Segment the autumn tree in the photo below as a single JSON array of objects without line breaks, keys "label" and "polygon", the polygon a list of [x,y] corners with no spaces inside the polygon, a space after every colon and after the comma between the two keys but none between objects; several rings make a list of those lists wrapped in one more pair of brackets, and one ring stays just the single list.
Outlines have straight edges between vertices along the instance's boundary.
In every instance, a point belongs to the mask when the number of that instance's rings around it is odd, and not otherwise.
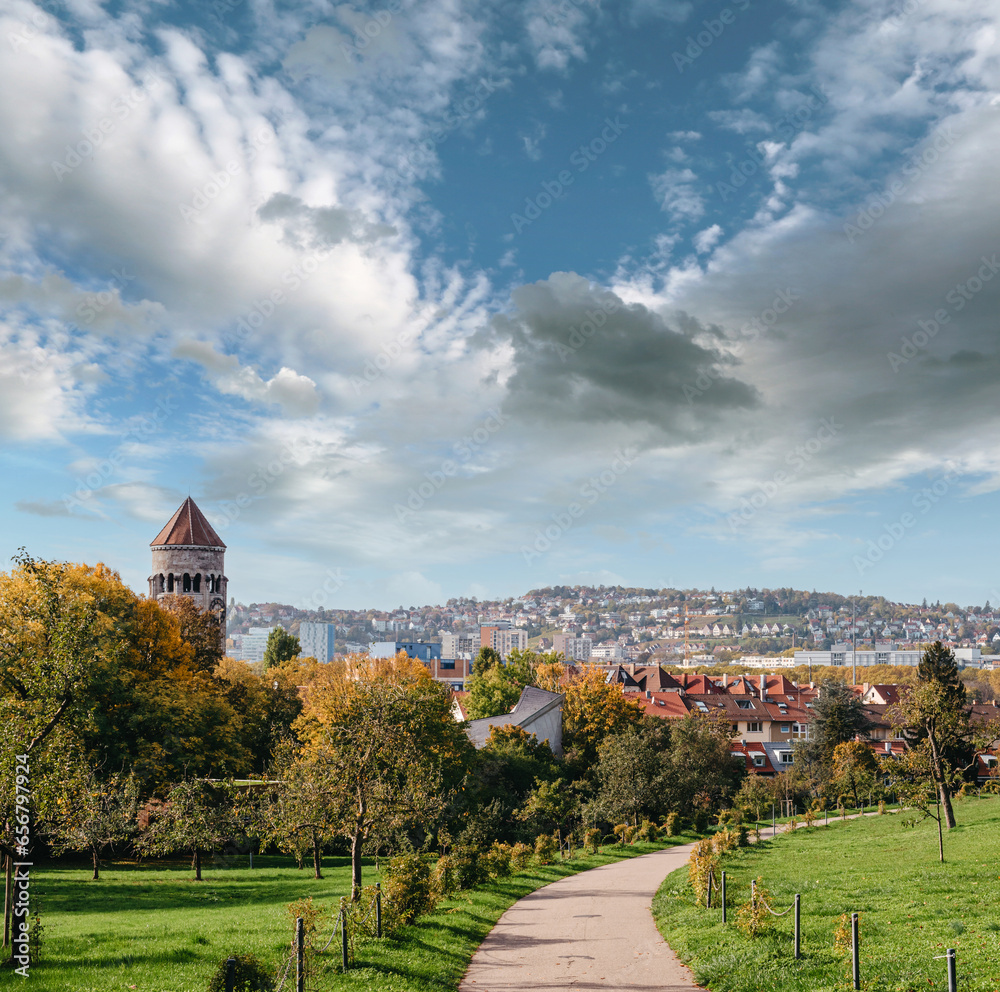
[{"label": "autumn tree", "polygon": [[865,741],[843,741],[834,748],[832,770],[834,784],[839,788],[849,790],[853,798],[855,807],[860,807],[861,803],[859,793],[870,789],[874,786],[875,778],[879,771],[879,764],[870,746]]},{"label": "autumn tree", "polygon": [[813,705],[815,715],[811,730],[811,740],[800,750],[807,756],[820,764],[823,772],[828,775],[832,771],[834,751],[838,744],[854,740],[858,737],[866,738],[870,729],[870,721],[865,713],[861,700],[847,684],[832,679],[821,683],[819,694]]},{"label": "autumn tree", "polygon": [[642,720],[642,708],[636,700],[627,697],[619,684],[607,682],[604,671],[596,668],[588,668],[565,687],[563,707],[563,746],[569,758],[585,767],[589,767],[597,761],[599,744],[608,736],[622,732]]},{"label": "autumn tree", "polygon": [[303,755],[320,763],[329,780],[336,788],[336,807],[330,819],[338,834],[351,842],[353,894],[356,899],[362,885],[362,852],[371,836],[387,837],[390,832],[417,823],[433,825],[444,816],[449,790],[463,777],[470,762],[471,743],[451,714],[451,695],[448,687],[433,680],[425,666],[401,653],[390,660],[358,655],[320,667],[309,690],[305,708],[293,727],[304,742]]}]

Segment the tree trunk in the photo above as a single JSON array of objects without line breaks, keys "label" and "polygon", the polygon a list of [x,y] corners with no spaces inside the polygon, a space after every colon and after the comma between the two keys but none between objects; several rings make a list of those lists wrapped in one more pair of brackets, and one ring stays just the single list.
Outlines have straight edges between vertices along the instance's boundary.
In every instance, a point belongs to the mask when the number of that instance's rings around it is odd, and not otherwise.
[{"label": "tree trunk", "polygon": [[98,853],[96,847],[92,849],[93,873],[93,880],[99,880],[99,866]]},{"label": "tree trunk", "polygon": [[202,881],[200,849],[199,847],[195,847],[194,851],[193,864],[196,874],[196,881]]},{"label": "tree trunk", "polygon": [[948,784],[942,758],[939,753],[933,733],[929,733],[927,738],[931,750],[932,766],[932,775],[938,792],[939,800],[944,812],[945,824],[949,829],[953,829],[956,825],[951,799],[951,790]]},{"label": "tree trunk", "polygon": [[313,845],[313,858],[315,878],[320,879],[323,877],[321,873],[321,842],[317,831],[313,830],[312,835]]},{"label": "tree trunk", "polygon": [[352,840],[351,856],[352,860],[352,901],[356,901],[360,896],[362,885],[362,850],[364,838],[363,827],[359,824],[355,828]]}]

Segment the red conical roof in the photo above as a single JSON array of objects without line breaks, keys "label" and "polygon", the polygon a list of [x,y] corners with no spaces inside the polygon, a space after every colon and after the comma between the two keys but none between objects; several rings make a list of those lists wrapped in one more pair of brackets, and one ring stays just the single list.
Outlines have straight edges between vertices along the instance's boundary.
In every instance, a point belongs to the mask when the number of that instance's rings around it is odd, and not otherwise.
[{"label": "red conical roof", "polygon": [[150,547],[173,546],[190,546],[209,547],[225,549],[226,546],[207,520],[192,498],[188,496],[151,544]]}]

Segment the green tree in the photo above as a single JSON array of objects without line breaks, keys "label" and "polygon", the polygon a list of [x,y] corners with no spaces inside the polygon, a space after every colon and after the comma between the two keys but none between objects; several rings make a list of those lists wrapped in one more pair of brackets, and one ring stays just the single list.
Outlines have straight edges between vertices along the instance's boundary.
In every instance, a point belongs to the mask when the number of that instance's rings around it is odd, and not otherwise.
[{"label": "green tree", "polygon": [[216,849],[233,836],[242,832],[242,826],[236,813],[231,786],[202,779],[192,779],[177,783],[169,790],[165,802],[158,806],[145,829],[139,836],[137,846],[145,852],[162,855],[183,851],[190,853],[197,882],[202,880],[202,853]]},{"label": "green tree", "polygon": [[264,653],[264,666],[266,670],[284,663],[300,655],[301,651],[299,639],[279,626],[275,628],[270,632]]},{"label": "green tree", "polygon": [[821,683],[819,694],[813,705],[815,717],[812,726],[812,738],[805,749],[819,762],[827,775],[832,771],[834,751],[838,744],[853,740],[857,737],[866,738],[870,729],[870,722],[864,711],[861,700],[848,685],[840,681],[828,680]]},{"label": "green tree", "polygon": [[859,789],[862,793],[873,788],[879,769],[878,762],[871,748],[866,742],[856,741],[843,741],[835,747],[833,754],[833,779],[836,786],[841,789],[846,789],[851,792],[855,807],[860,807]]},{"label": "green tree", "polygon": [[63,768],[61,778],[54,788],[56,795],[42,829],[49,839],[53,851],[57,856],[68,850],[85,851],[91,855],[94,881],[99,879],[100,855],[108,847],[128,839],[136,833],[139,802],[138,782],[133,774],[116,773],[101,779],[93,768]]},{"label": "green tree", "polygon": [[977,743],[984,745],[996,737],[996,727],[981,728],[978,737],[970,723],[970,711],[966,701],[966,690],[960,679],[954,653],[936,641],[924,653],[918,668],[918,683],[906,692],[900,704],[891,711],[894,726],[913,742],[910,770],[917,782],[924,781],[936,791],[946,826],[952,830],[956,825],[951,799],[963,769],[973,762]]},{"label": "green tree", "polygon": [[731,728],[728,721],[711,715],[688,714],[683,719],[669,723],[669,746],[664,763],[664,797],[669,809],[687,812],[692,809],[718,810],[724,807],[738,789],[745,772],[745,764],[742,758],[734,759],[730,751]]},{"label": "green tree", "polygon": [[658,801],[662,794],[662,769],[660,756],[649,738],[639,727],[633,726],[621,733],[605,738],[598,747],[598,762],[594,771],[598,784],[596,806],[612,823],[629,822],[638,825],[640,815],[655,815]]},{"label": "green tree", "polygon": [[519,811],[519,817],[533,828],[535,833],[550,833],[557,830],[561,841],[563,833],[579,813],[579,800],[567,782],[560,778],[553,781],[539,781],[529,795],[524,807]]},{"label": "green tree", "polygon": [[470,719],[476,719],[494,716],[510,712],[525,686],[535,684],[535,667],[538,659],[532,652],[512,651],[505,664],[492,648],[483,647],[473,667],[473,673],[467,682],[468,695],[465,702],[466,711]]}]

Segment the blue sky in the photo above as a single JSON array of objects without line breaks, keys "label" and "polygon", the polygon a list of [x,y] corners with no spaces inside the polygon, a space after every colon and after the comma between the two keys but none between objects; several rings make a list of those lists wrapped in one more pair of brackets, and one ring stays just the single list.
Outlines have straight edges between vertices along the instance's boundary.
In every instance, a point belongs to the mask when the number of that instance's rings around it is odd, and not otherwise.
[{"label": "blue sky", "polygon": [[552,583],[800,587],[972,604],[1000,598],[990,539],[999,510],[997,437],[1000,95],[1000,2],[945,0],[840,3],[683,0],[313,3],[219,0],[202,4],[9,1],[0,16],[0,450],[0,553],[110,563],[140,592],[149,570],[148,542],[189,492],[224,536],[231,590],[238,599],[333,607],[418,605],[458,595],[507,596]]}]

